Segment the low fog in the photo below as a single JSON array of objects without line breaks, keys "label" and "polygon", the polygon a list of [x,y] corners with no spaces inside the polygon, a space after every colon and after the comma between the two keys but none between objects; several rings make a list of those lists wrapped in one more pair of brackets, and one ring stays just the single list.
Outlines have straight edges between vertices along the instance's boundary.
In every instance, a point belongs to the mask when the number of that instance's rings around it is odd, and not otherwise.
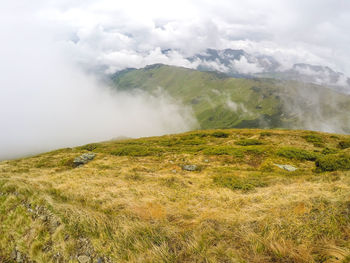
[{"label": "low fog", "polygon": [[2,43],[0,51],[0,106],[1,118],[0,141],[0,159],[14,158],[62,147],[74,146],[97,141],[108,140],[120,136],[135,137],[157,135],[181,132],[195,127],[196,122],[192,116],[191,111],[162,92],[152,95],[140,92],[128,93],[116,92],[97,79],[97,77],[84,72],[64,53],[60,43],[49,37],[50,33],[45,29],[28,20],[25,26],[14,23],[2,28]]}]

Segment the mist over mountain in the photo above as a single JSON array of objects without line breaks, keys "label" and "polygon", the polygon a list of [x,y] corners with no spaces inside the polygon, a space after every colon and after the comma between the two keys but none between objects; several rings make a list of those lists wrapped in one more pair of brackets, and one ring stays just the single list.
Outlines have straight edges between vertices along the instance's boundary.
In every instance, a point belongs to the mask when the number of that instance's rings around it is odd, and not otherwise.
[{"label": "mist over mountain", "polygon": [[[107,140],[115,136],[139,136],[156,135],[193,129],[210,113],[234,125],[237,120],[247,120],[260,119],[256,114],[247,119],[245,110],[251,98],[242,96],[242,101],[219,100],[224,109],[221,114],[208,108],[208,114],[197,116],[193,111],[197,101],[210,100],[211,95],[202,95],[200,88],[191,97],[194,103],[183,103],[183,99],[167,92],[171,88],[162,84],[160,93],[128,91],[120,93],[111,90],[109,77],[117,72],[124,72],[131,68],[141,69],[156,63],[205,71],[216,71],[221,79],[229,76],[246,80],[265,79],[278,80],[281,85],[295,81],[306,90],[302,95],[291,90],[292,97],[287,99],[292,108],[303,110],[294,114],[300,119],[305,111],[312,108],[320,118],[312,119],[304,123],[312,123],[317,121],[319,125],[289,126],[321,130],[346,131],[347,121],[342,119],[345,102],[338,101],[338,96],[328,98],[319,94],[319,88],[310,88],[310,84],[327,87],[343,94],[349,93],[350,53],[347,45],[350,41],[348,32],[350,3],[342,0],[335,6],[333,1],[285,1],[281,2],[250,0],[244,2],[223,0],[201,2],[180,0],[175,2],[151,0],[146,2],[134,0],[126,1],[46,1],[40,0],[33,2],[21,0],[4,2],[0,11],[1,46],[0,107],[3,119],[0,135],[1,156],[16,156],[17,151],[23,154],[99,140]],[[218,88],[194,79],[187,87],[200,84],[214,94]],[[235,111],[235,117],[231,114],[225,115],[227,106]],[[329,104],[330,111],[325,110],[324,104]],[[172,82],[183,81],[181,76]],[[155,81],[153,89],[159,89]],[[326,116],[327,122],[320,121]]]},{"label": "mist over mountain", "polygon": [[[294,80],[307,83],[312,83],[327,86],[341,92],[350,94],[350,79],[343,73],[335,71],[329,67],[318,65],[312,65],[305,63],[297,63],[288,68],[282,65],[278,60],[271,56],[260,54],[250,54],[242,50],[226,49],[222,50],[208,49],[205,51],[187,58],[195,67],[196,69],[204,71],[216,71],[228,74],[233,77],[249,78],[256,77],[272,78],[286,80]],[[171,50],[163,50],[163,54],[168,54]]]},{"label": "mist over mountain", "polygon": [[141,69],[127,69],[112,75],[112,81],[117,90],[126,91],[140,90],[154,95],[160,90],[164,91],[177,101],[192,108],[201,129],[226,128],[278,128],[301,129],[340,133],[350,133],[350,95],[340,93],[334,89],[324,86],[292,80],[284,80],[252,77],[248,78],[233,78],[226,74],[218,72],[199,71],[197,70],[160,64],[154,64]]}]

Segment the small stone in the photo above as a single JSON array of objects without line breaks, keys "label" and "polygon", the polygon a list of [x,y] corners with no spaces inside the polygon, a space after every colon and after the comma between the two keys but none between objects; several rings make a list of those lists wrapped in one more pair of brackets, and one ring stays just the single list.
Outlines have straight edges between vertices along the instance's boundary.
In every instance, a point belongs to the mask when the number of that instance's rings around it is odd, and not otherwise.
[{"label": "small stone", "polygon": [[177,171],[178,170],[174,169],[170,172],[175,173],[177,173]]},{"label": "small stone", "polygon": [[91,262],[91,261],[90,257],[89,257],[85,255],[80,255],[82,256],[78,256],[78,259],[79,263],[87,263]]},{"label": "small stone", "polygon": [[181,169],[188,171],[196,171],[198,169],[197,165],[185,165],[181,167],[183,168]]},{"label": "small stone", "polygon": [[11,254],[11,258],[14,260],[15,260],[17,256],[17,252],[16,249],[14,249]]},{"label": "small stone", "polygon": [[273,164],[276,166],[287,171],[292,172],[297,170],[297,168],[291,165],[285,165],[281,164],[283,165],[277,164]]},{"label": "small stone", "polygon": [[103,263],[104,262],[103,258],[99,257],[96,262],[99,263]]},{"label": "small stone", "polygon": [[23,263],[23,259],[22,254],[20,251],[17,251],[16,256],[16,262],[19,263]]},{"label": "small stone", "polygon": [[205,159],[204,162],[207,163],[210,161],[207,159]]}]

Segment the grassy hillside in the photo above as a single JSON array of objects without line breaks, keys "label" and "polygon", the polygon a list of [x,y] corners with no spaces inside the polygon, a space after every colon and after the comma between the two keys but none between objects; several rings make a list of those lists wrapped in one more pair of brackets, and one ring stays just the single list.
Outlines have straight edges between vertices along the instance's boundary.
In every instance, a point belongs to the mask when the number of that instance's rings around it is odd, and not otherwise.
[{"label": "grassy hillside", "polygon": [[292,128],[318,130],[328,130],[332,126],[332,131],[343,133],[350,133],[350,97],[320,86],[292,81],[284,81],[268,79],[241,79],[231,78],[219,73],[211,72],[204,72],[178,67],[157,64],[138,70],[126,70],[115,75],[112,80],[118,89],[123,90],[141,89],[153,93],[157,91],[160,87],[173,97],[187,105],[191,106],[202,129],[219,128]]},{"label": "grassy hillside", "polygon": [[[350,262],[350,136],[301,131],[267,130],[244,130],[212,130],[188,132],[184,134],[128,140],[113,141],[58,150],[29,158],[0,162],[0,262],[215,262]],[[96,153],[95,159],[82,166],[74,167],[73,160],[82,153]],[[287,171],[280,165],[292,165],[297,171]]]}]

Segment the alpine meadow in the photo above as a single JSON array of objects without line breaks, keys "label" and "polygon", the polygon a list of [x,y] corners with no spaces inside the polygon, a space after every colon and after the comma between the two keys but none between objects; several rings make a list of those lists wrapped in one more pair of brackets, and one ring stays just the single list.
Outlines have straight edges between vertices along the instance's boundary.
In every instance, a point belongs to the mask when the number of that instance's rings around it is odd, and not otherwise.
[{"label": "alpine meadow", "polygon": [[40,0],[33,2],[20,0],[4,3],[0,11],[0,114],[0,263],[203,263],[350,263],[350,39],[350,2],[326,0],[248,0],[243,2],[236,0],[121,1],[99,0],[76,1]]}]

